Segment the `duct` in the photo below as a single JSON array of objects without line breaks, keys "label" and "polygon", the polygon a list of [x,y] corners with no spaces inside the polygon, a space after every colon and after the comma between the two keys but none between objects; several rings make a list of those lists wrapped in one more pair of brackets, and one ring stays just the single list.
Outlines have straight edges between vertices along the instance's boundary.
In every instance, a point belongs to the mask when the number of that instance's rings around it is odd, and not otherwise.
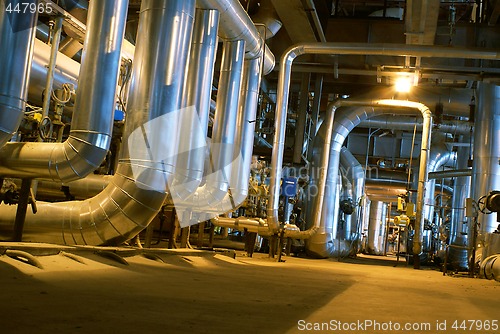
[{"label": "duct", "polygon": [[472,174],[472,169],[468,168],[465,168],[461,169],[456,169],[440,171],[429,173],[429,179],[440,179],[447,178],[464,177],[471,176]]},{"label": "duct", "polygon": [[85,178],[65,183],[41,180],[37,182],[36,191],[36,196],[37,200],[56,201],[61,201],[66,200],[70,197],[76,200],[84,200],[97,195],[107,187],[112,177],[109,175],[88,174]]},{"label": "duct", "polygon": [[[341,201],[348,200],[353,200],[353,186],[351,182],[346,175],[347,173],[344,168],[340,168],[339,180],[341,184],[340,192],[337,197]],[[351,235],[351,231],[352,215],[343,214],[339,210],[340,217],[338,218],[343,218],[339,222],[339,238],[349,240]],[[339,209],[340,207],[340,202],[339,203]]]},{"label": "duct", "polygon": [[119,72],[121,44],[123,37],[128,7],[128,0],[106,2],[93,2],[90,7],[89,16],[89,26],[85,42],[84,61],[80,69],[79,81],[80,85],[76,93],[75,110],[73,116],[69,138],[63,143],[35,143],[31,142],[15,143],[9,143],[0,150],[0,175],[24,178],[39,178],[66,182],[83,177],[95,170],[105,158],[110,145],[115,105],[115,95]]},{"label": "duct", "polygon": [[35,32],[34,28],[37,20],[37,13],[26,13],[22,15],[9,15],[3,7],[0,13],[0,51],[0,71],[1,75],[0,84],[0,147],[3,147],[17,130],[24,114],[27,97],[27,85],[30,72],[31,62]]},{"label": "duct", "polygon": [[[482,82],[478,87],[478,102],[475,123],[474,144],[473,149],[474,155],[472,171],[472,189],[473,198],[477,200],[482,196],[486,195],[491,191],[500,189],[500,167],[499,163],[500,155],[500,137],[498,134],[500,130],[500,86],[495,85]],[[497,212],[489,215],[480,214],[478,218],[478,223],[480,227],[478,242],[484,241],[484,235],[495,231],[498,225],[497,218]]]},{"label": "duct", "polygon": [[225,40],[230,41],[245,40],[245,59],[252,59],[264,56],[263,65],[263,74],[267,75],[273,70],[275,62],[274,55],[262,39],[254,24],[242,6],[239,1],[227,0],[197,0],[198,6],[207,9],[217,9],[220,13],[220,23],[219,36]]},{"label": "duct", "polygon": [[[445,144],[446,137],[442,134],[438,133],[434,135],[434,139],[431,145],[428,163],[428,172],[436,172],[440,168],[456,160],[456,152],[451,151]],[[435,179],[431,179],[427,181],[425,188],[426,192],[424,196],[425,201],[424,204],[424,211],[423,215],[425,219],[432,223],[434,216],[434,206],[435,204],[434,191],[436,183]]]},{"label": "duct", "polygon": [[346,236],[347,240],[358,239],[361,233],[361,215],[362,209],[360,205],[361,200],[364,196],[365,178],[364,171],[359,162],[346,147],[342,147],[340,155],[340,166],[346,170],[348,179],[350,180],[353,186],[353,201],[356,206],[355,210],[351,216],[352,222],[350,229],[351,231],[350,235]]},{"label": "duct", "polygon": [[183,133],[191,134],[184,140],[180,141],[179,154],[177,158],[176,172],[170,188],[171,196],[180,200],[184,200],[190,195],[196,191],[202,180],[203,176],[207,133],[211,99],[214,65],[217,47],[218,12],[214,10],[207,10],[197,9],[195,14],[194,33],[192,39],[185,93],[186,107],[195,107],[195,112],[191,113],[191,117],[184,118],[179,127]]},{"label": "duct", "polygon": [[[352,106],[357,107],[353,109],[348,109],[344,108],[340,113],[335,116],[335,125],[330,132],[326,132],[327,138],[331,132],[331,139],[333,143],[330,150],[330,161],[328,165],[328,182],[330,183],[337,178],[339,166],[339,158],[340,150],[349,132],[363,120],[378,114],[384,113],[389,109],[395,108],[394,113],[407,112],[406,109],[417,110],[421,112],[424,118],[424,129],[422,137],[420,169],[417,196],[417,229],[415,241],[415,251],[418,255],[421,250],[422,241],[420,237],[423,231],[423,217],[422,213],[425,183],[427,179],[427,154],[430,144],[430,129],[432,125],[432,119],[430,111],[426,106],[416,102],[392,100],[366,101],[360,101],[340,100],[326,108],[332,116],[339,107]],[[271,229],[275,230],[279,229],[279,223],[277,217],[279,194],[279,189],[276,189],[276,174],[281,178],[281,166],[283,153],[284,135],[279,131],[284,131],[284,127],[279,126],[279,118],[287,115],[282,115],[277,118],[277,123],[278,135],[275,136],[273,152],[277,152],[277,154],[273,154],[271,182],[270,188],[271,194],[268,207],[268,223]],[[320,226],[315,229],[323,231],[330,223],[327,221],[322,221]],[[323,217],[331,217],[325,212],[332,211],[326,203],[322,210],[326,211],[322,213]],[[320,237],[330,238],[332,236],[326,233],[320,233]],[[335,203],[335,200],[329,199],[327,203]],[[326,192],[325,197],[333,196]],[[320,190],[325,187],[319,183]],[[314,244],[321,244],[316,239]],[[329,241],[325,240],[324,242],[325,246]],[[384,110],[378,108],[385,108]],[[276,163],[280,161],[279,165]]]},{"label": "duct", "polygon": [[[282,176],[282,167],[287,116],[288,99],[290,87],[291,69],[293,62],[298,56],[306,54],[345,55],[372,55],[395,56],[406,56],[444,58],[483,59],[500,59],[500,55],[497,50],[471,49],[452,49],[445,47],[416,45],[380,44],[333,43],[307,43],[293,46],[284,52],[281,58],[277,94],[275,125],[275,131],[271,169],[270,197],[268,207],[268,223],[272,232],[276,233],[279,229],[278,211],[279,195],[278,183]],[[418,205],[422,205],[424,183],[426,179],[426,164],[428,147],[422,151],[420,173],[423,178],[418,180],[420,189]],[[423,227],[422,212],[417,209],[417,228],[414,249],[414,254],[419,254],[421,250],[421,237]],[[430,128],[426,130],[427,126],[424,126],[423,144],[430,140]],[[427,106],[422,111],[425,115],[429,114]],[[428,125],[433,125],[429,116]],[[418,261],[415,261],[415,267],[419,266]],[[424,104],[415,104],[420,106]]]},{"label": "duct", "polygon": [[[38,214],[27,213],[25,229],[25,241],[94,245],[119,243],[129,239],[145,228],[157,214],[167,196],[165,188],[166,182],[174,173],[175,157],[172,153],[178,140],[175,122],[171,122],[182,106],[182,98],[190,40],[194,16],[194,1],[178,0],[143,0],[141,6],[138,31],[140,36],[149,36],[138,40],[134,58],[140,60],[133,63],[131,84],[128,102],[128,115],[124,131],[124,145],[116,172],[107,188],[96,196],[88,200],[49,204],[38,203]],[[2,235],[11,234],[15,208],[3,206],[0,214]],[[114,1],[96,1],[91,4],[110,3]]]},{"label": "duct", "polygon": [[236,125],[238,112],[244,57],[244,40],[237,41],[224,41],[223,57],[221,66],[215,118],[213,127],[209,161],[204,184],[196,189],[192,195],[185,199],[178,197],[176,188],[185,188],[184,184],[177,184],[170,187],[172,199],[176,207],[180,225],[185,227],[200,221],[204,221],[209,219],[211,209],[223,200],[228,192],[231,172],[235,158],[233,155],[236,142]]},{"label": "duct", "polygon": [[375,255],[384,255],[385,238],[387,219],[387,204],[383,202],[379,201],[371,201],[370,210],[369,221],[368,234],[368,238],[367,253]]},{"label": "duct", "polygon": [[[467,223],[467,219],[465,216],[465,202],[466,198],[470,197],[470,189],[471,181],[470,170],[467,170],[470,175],[459,176],[454,180],[450,229],[450,238],[449,243],[452,245],[461,246],[459,248],[455,247],[449,248],[448,263],[457,268],[468,268],[468,250],[463,248],[469,248],[469,235],[471,235]],[[457,150],[457,169],[467,168],[470,154],[470,146],[459,146]],[[461,141],[468,141],[468,137],[464,137]]]},{"label": "duct", "polygon": [[[415,117],[399,115],[397,119],[394,119],[393,115],[383,115],[371,118],[360,123],[359,127],[368,128],[375,128],[396,130],[409,131],[413,131],[416,123],[417,127],[417,131],[422,131],[422,123]],[[474,127],[469,122],[456,120],[457,121],[443,121],[438,124],[434,124],[433,128],[433,132],[449,133],[454,134],[462,134],[469,135]]]}]

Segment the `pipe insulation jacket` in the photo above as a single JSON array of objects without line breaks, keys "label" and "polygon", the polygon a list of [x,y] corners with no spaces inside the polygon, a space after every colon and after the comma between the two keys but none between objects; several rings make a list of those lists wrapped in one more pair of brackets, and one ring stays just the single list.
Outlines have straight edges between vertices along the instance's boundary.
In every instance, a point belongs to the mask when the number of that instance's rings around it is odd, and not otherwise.
[{"label": "pipe insulation jacket", "polygon": [[[124,145],[116,172],[106,189],[96,196],[86,200],[50,204],[46,203],[38,203],[38,214],[27,214],[24,237],[25,241],[91,245],[112,244],[120,243],[133,237],[147,226],[159,211],[167,196],[166,183],[174,172],[175,160],[169,151],[179,140],[175,122],[171,122],[182,109],[182,94],[186,72],[186,67],[195,9],[193,0],[143,0],[141,4],[138,35],[150,37],[139,39],[135,51],[128,105],[128,115],[124,130]],[[2,236],[11,234],[15,211],[12,207],[2,206],[0,217]],[[92,5],[109,6],[121,2],[120,0],[92,1],[90,15],[92,15]],[[102,11],[93,13],[102,15]]]},{"label": "pipe insulation jacket", "polygon": [[1,8],[0,15],[0,51],[0,71],[1,75],[0,80],[0,147],[3,147],[17,130],[24,115],[27,97],[28,87],[28,79],[30,75],[32,54],[36,30],[35,25],[37,21],[37,13],[32,13],[28,12],[21,15],[12,15],[8,14],[5,8]]}]

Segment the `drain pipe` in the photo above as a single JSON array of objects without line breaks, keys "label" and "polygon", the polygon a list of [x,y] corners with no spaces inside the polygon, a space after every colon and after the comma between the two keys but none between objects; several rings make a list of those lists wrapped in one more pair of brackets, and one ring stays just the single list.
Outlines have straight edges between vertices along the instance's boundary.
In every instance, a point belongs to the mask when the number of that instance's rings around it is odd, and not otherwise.
[{"label": "drain pipe", "polygon": [[110,145],[115,105],[115,95],[119,71],[121,46],[123,38],[128,8],[128,0],[116,0],[112,1],[95,1],[90,4],[87,34],[85,40],[83,63],[80,69],[79,84],[69,138],[63,143],[35,143],[31,142],[9,143],[0,150],[0,175],[11,177],[59,180],[65,182],[81,178],[92,172],[99,166],[106,156]]},{"label": "drain pipe", "polygon": [[0,71],[1,75],[0,82],[0,147],[3,147],[17,130],[24,115],[26,100],[27,100],[28,80],[30,74],[31,62],[33,51],[33,46],[36,32],[35,25],[37,21],[37,13],[12,14],[8,14],[5,8],[1,8],[0,15],[0,51]]},{"label": "drain pipe", "polygon": [[[165,188],[166,182],[174,173],[174,161],[169,160],[168,150],[179,141],[175,127],[165,116],[177,112],[182,106],[182,92],[186,75],[186,67],[195,9],[193,0],[143,0],[141,5],[138,34],[149,38],[139,38],[134,57],[137,61],[133,64],[131,84],[128,102],[128,116],[124,131],[124,148],[115,174],[104,191],[89,200],[58,203],[38,203],[38,214],[27,214],[24,237],[26,241],[87,245],[118,244],[133,237],[147,226],[157,214],[167,196]],[[15,207],[1,206],[0,222],[1,236],[11,234]],[[113,1],[95,1],[91,3],[109,3]],[[139,139],[134,143],[133,138]]]},{"label": "drain pipe", "polygon": [[245,59],[254,59],[263,56],[263,75],[267,75],[273,70],[275,63],[275,59],[273,54],[263,40],[253,22],[239,1],[229,0],[197,0],[198,7],[208,9],[217,9],[220,13],[220,24],[219,35],[223,40],[230,41],[245,40]]},{"label": "drain pipe", "polygon": [[[284,150],[287,115],[288,101],[290,86],[292,64],[298,56],[306,54],[351,55],[371,55],[404,56],[443,58],[486,59],[500,59],[500,55],[497,50],[491,51],[487,50],[453,49],[443,47],[399,44],[369,44],[347,43],[307,43],[294,46],[285,51],[281,58],[278,84],[275,123],[275,134],[273,144],[273,153],[271,167],[270,197],[267,211],[269,228],[272,233],[276,233],[281,229],[278,217],[279,195],[280,191],[279,186],[282,176],[282,166]],[[417,241],[413,251],[420,253],[422,243]],[[420,266],[415,260],[415,268]],[[421,180],[423,188],[425,180]],[[421,230],[416,235],[420,236]]]}]

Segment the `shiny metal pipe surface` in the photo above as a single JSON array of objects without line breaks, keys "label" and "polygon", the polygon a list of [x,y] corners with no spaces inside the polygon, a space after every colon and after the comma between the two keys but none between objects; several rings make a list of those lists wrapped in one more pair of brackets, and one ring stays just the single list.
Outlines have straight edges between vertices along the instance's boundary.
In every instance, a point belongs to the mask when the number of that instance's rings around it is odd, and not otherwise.
[{"label": "shiny metal pipe surface", "polygon": [[[473,149],[474,155],[472,171],[472,189],[473,198],[476,200],[494,190],[500,190],[500,134],[500,86],[483,82],[478,85],[477,110],[475,122],[474,143]],[[498,213],[488,214],[490,215],[481,214],[477,217],[480,228],[479,233],[479,240],[483,240],[482,235],[495,231],[498,225],[497,218]]]},{"label": "shiny metal pipe surface", "polygon": [[361,229],[362,209],[360,206],[361,201],[365,194],[364,187],[365,189],[365,176],[363,168],[359,162],[346,147],[342,147],[340,155],[340,166],[347,171],[346,172],[348,178],[351,182],[353,186],[353,201],[356,206],[355,210],[351,216],[352,220],[351,235],[347,236],[347,240],[359,239],[361,234]]},{"label": "shiny metal pipe surface", "polygon": [[461,168],[463,169],[458,169],[441,171],[433,172],[428,175],[429,179],[440,179],[447,178],[464,177],[471,176],[472,174],[472,169],[468,168]]},{"label": "shiny metal pipe surface", "polygon": [[[38,211],[36,215],[28,214],[25,229],[25,241],[95,245],[120,243],[131,238],[147,226],[156,215],[166,199],[166,183],[173,174],[175,161],[170,159],[167,151],[172,146],[176,146],[179,139],[176,131],[171,131],[175,124],[170,124],[168,115],[179,111],[182,106],[182,95],[186,71],[186,63],[195,10],[194,1],[178,0],[142,0],[139,21],[139,36],[150,36],[138,40],[134,58],[129,101],[128,115],[124,131],[124,146],[116,173],[105,190],[89,200],[50,204],[38,203]],[[14,210],[7,206],[2,206],[0,214],[2,234],[11,233]]]},{"label": "shiny metal pipe surface", "polygon": [[384,255],[385,238],[387,219],[387,203],[379,201],[371,201],[369,219],[367,253],[375,255]]},{"label": "shiny metal pipe surface", "polygon": [[252,59],[264,56],[263,67],[263,74],[267,75],[273,70],[275,62],[275,57],[263,40],[254,24],[239,1],[227,0],[197,0],[198,6],[208,9],[217,9],[220,13],[220,26],[219,35],[225,40],[232,41],[245,40],[245,59]]},{"label": "shiny metal pipe surface", "polygon": [[[422,131],[422,124],[421,119],[415,117],[400,115],[395,119],[393,115],[388,114],[371,118],[360,123],[359,127],[372,128],[413,131],[416,123],[417,131]],[[434,124],[432,131],[436,132],[468,135],[472,132],[473,126],[469,121],[444,121],[438,124]]]},{"label": "shiny metal pipe surface", "polygon": [[24,115],[26,100],[27,100],[28,80],[30,73],[33,50],[33,46],[36,32],[35,25],[37,21],[37,13],[14,14],[10,15],[3,7],[0,11],[0,51],[0,71],[1,75],[0,82],[0,147],[3,147],[17,130]]},{"label": "shiny metal pipe surface", "polygon": [[115,105],[115,96],[120,64],[120,55],[128,8],[128,0],[91,2],[88,20],[89,25],[84,44],[83,63],[80,69],[79,81],[69,139],[62,143],[35,143],[31,142],[15,143],[9,143],[0,150],[0,175],[27,178],[36,178],[54,180],[59,180],[66,182],[81,178],[94,171],[102,162],[106,156],[110,145]]},{"label": "shiny metal pipe surface", "polygon": [[[28,98],[33,103],[41,105],[42,103],[42,92],[45,86],[47,71],[47,64],[49,63],[50,53],[50,46],[38,39],[35,39],[33,57],[29,80]],[[76,89],[78,85],[78,77],[80,70],[80,64],[61,53],[58,53],[56,63],[56,67],[54,71],[53,86],[56,89],[61,88],[64,83],[68,83],[73,84]]]},{"label": "shiny metal pipe surface", "polygon": [[196,9],[193,35],[191,46],[184,98],[185,98],[185,107],[196,109],[187,117],[183,117],[178,125],[182,130],[184,139],[179,142],[179,154],[177,159],[175,175],[170,188],[172,197],[184,200],[195,192],[202,181],[205,161],[208,124],[210,109],[214,67],[217,48],[217,35],[219,15],[217,10]]},{"label": "shiny metal pipe surface", "polygon": [[[466,216],[465,218],[465,202],[466,198],[470,197],[471,175],[464,176],[459,176],[455,178],[453,186],[452,205],[450,227],[450,237],[449,244],[454,245],[461,246],[461,248],[450,248],[448,263],[457,268],[469,268],[468,257],[468,250],[463,248],[470,247],[471,236],[472,232]],[[457,150],[457,168],[462,169],[467,168],[470,154],[470,146],[460,146]],[[469,142],[469,136],[462,136],[461,142]]]},{"label": "shiny metal pipe surface", "polygon": [[233,167],[234,153],[236,141],[236,129],[244,59],[244,40],[237,41],[224,41],[224,46],[216,105],[216,111],[212,133],[211,145],[204,184],[196,189],[193,194],[185,199],[179,198],[172,190],[172,198],[179,216],[179,222],[182,227],[212,218],[211,213],[216,206],[221,204],[228,191],[231,178],[231,171]]}]

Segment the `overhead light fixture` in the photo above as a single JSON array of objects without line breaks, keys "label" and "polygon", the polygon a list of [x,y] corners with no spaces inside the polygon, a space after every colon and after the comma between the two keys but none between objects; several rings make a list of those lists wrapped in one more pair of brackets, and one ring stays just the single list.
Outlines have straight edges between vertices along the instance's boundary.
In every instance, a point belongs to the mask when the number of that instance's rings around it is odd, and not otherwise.
[{"label": "overhead light fixture", "polygon": [[397,92],[402,93],[409,93],[411,89],[412,85],[411,77],[403,76],[402,77],[398,77],[395,82],[395,88]]}]

